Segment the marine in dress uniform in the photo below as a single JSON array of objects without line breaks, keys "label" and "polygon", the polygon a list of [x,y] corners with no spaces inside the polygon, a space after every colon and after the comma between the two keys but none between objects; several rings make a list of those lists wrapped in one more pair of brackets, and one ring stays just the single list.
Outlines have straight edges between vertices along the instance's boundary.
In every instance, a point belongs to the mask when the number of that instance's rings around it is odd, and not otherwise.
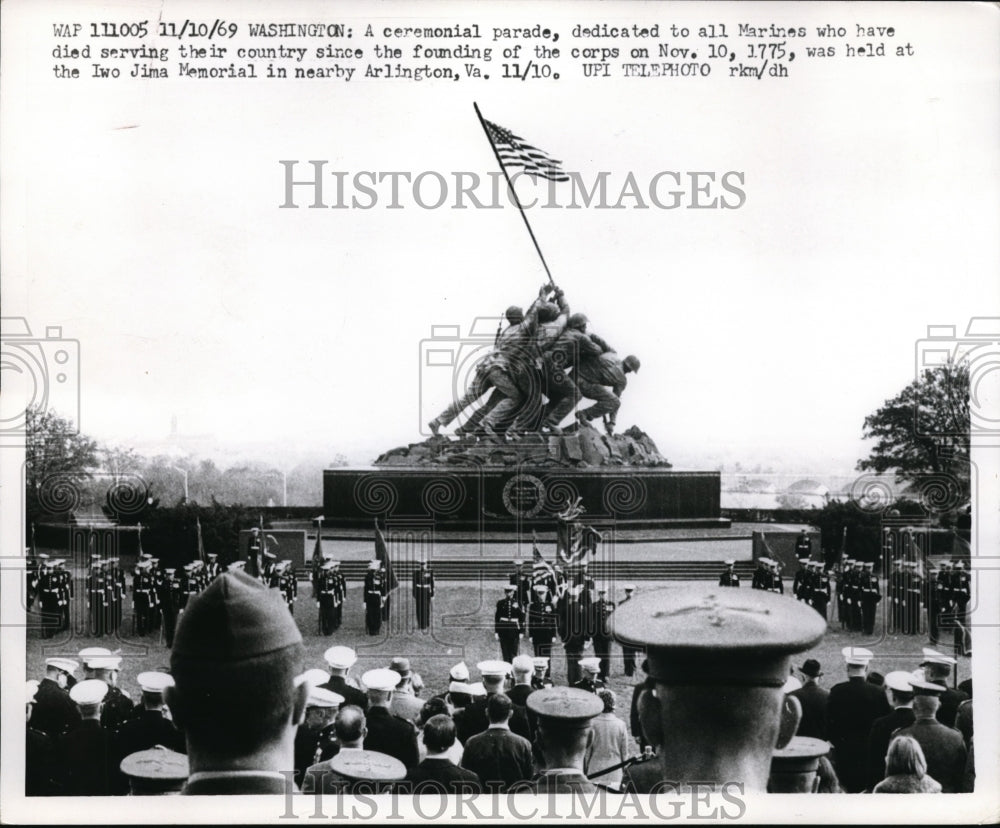
[{"label": "marine in dress uniform", "polygon": [[177,620],[182,604],[182,585],[180,579],[176,576],[176,568],[166,568],[165,575],[160,591],[160,603],[163,620],[164,637],[167,648],[172,647]]},{"label": "marine in dress uniform", "polygon": [[367,634],[376,636],[380,633],[383,617],[383,608],[387,599],[387,586],[380,562],[372,559],[366,574],[364,587],[365,625]]},{"label": "marine in dress uniform", "polygon": [[142,692],[142,702],[133,715],[119,725],[112,735],[113,754],[116,767],[127,757],[134,753],[152,748],[159,745],[178,753],[186,753],[186,743],[183,735],[169,718],[165,715],[163,694],[167,687],[174,686],[171,675],[156,671],[147,671],[137,675],[136,680]]},{"label": "marine in dress uniform", "polygon": [[527,634],[532,644],[534,657],[543,657],[547,659],[551,658],[552,646],[557,630],[557,623],[556,610],[549,596],[547,586],[543,584],[535,584],[532,599],[527,608]]},{"label": "marine in dress uniform", "polygon": [[878,577],[874,573],[874,563],[870,562],[865,562],[859,585],[863,630],[866,636],[873,636],[877,604],[882,600]]},{"label": "marine in dress uniform", "polygon": [[61,616],[60,631],[70,630],[71,600],[74,596],[74,583],[72,575],[64,568],[65,560],[61,559],[56,559],[53,563],[56,569],[59,587],[60,606]]},{"label": "marine in dress uniform", "polygon": [[464,745],[473,736],[486,730],[489,725],[487,707],[490,696],[504,692],[505,680],[512,670],[511,664],[501,661],[487,660],[478,663],[477,667],[483,679],[481,694],[477,695],[460,713],[455,715],[459,739]]},{"label": "marine in dress uniform", "polygon": [[351,667],[356,663],[357,656],[354,650],[345,646],[338,645],[330,648],[323,655],[331,673],[329,680],[321,686],[336,693],[344,698],[344,705],[354,705],[366,711],[368,704],[368,698],[364,690],[360,689],[348,675]]},{"label": "marine in dress uniform", "polygon": [[[338,708],[345,701],[342,696],[321,686],[311,686],[306,706],[305,719],[296,732],[294,778],[297,785],[302,786],[304,772],[310,767],[332,758],[338,752],[339,747],[334,730],[334,718]],[[317,671],[325,676],[325,671]]]},{"label": "marine in dress uniform", "polygon": [[219,575],[221,571],[221,567],[217,559],[218,558],[217,553],[207,553],[208,562],[205,567],[205,573],[206,577],[209,582]]},{"label": "marine in dress uniform", "polygon": [[[793,596],[799,601],[808,602],[810,596],[808,586],[809,575],[808,562],[808,558],[800,558],[798,560],[799,566],[793,579],[792,592]],[[798,553],[798,545],[796,550]]]},{"label": "marine in dress uniform", "polygon": [[86,580],[86,591],[90,630],[91,636],[102,637],[105,633],[105,620],[104,603],[106,595],[104,582],[105,574],[102,570],[100,556],[93,553],[91,568]]},{"label": "marine in dress uniform", "polygon": [[951,596],[953,611],[955,619],[954,640],[954,647],[956,652],[966,656],[971,655],[971,637],[969,629],[968,607],[971,601],[971,576],[965,569],[964,564],[961,560],[954,562],[951,583]]},{"label": "marine in dress uniform", "polygon": [[589,630],[589,620],[582,602],[583,586],[578,585],[568,589],[562,598],[562,613],[565,632],[564,643],[564,648],[567,664],[567,681],[572,684],[579,680],[580,674],[578,663],[587,642]]},{"label": "marine in dress uniform", "polygon": [[294,614],[294,605],[297,598],[297,580],[295,572],[291,565],[291,560],[285,560],[281,562],[276,571],[278,577],[277,586],[283,597],[290,613]]},{"label": "marine in dress uniform", "polygon": [[550,670],[550,659],[547,657],[535,657],[532,659],[533,663],[534,672],[531,678],[531,687],[536,690],[543,689],[554,686],[549,676]]},{"label": "marine in dress uniform", "polygon": [[559,687],[537,691],[528,697],[528,706],[536,718],[538,725],[538,740],[545,768],[532,783],[531,791],[541,794],[576,793],[595,793],[598,787],[587,778],[583,771],[585,755],[593,719],[603,711],[605,705],[595,694],[573,688]]},{"label": "marine in dress uniform", "polygon": [[133,609],[135,620],[136,635],[145,635],[151,628],[152,623],[153,597],[155,586],[151,573],[151,563],[147,560],[137,564],[133,578],[132,590],[133,594]]},{"label": "marine in dress uniform", "polygon": [[114,734],[118,727],[129,718],[133,711],[134,704],[125,691],[117,687],[117,675],[121,665],[122,657],[113,655],[107,648],[92,647],[81,650],[78,656],[85,669],[85,680],[98,680],[105,683],[108,689],[102,700],[100,722],[109,734]]},{"label": "marine in dress uniform", "polygon": [[511,662],[518,653],[520,639],[523,634],[524,624],[524,610],[515,595],[515,586],[509,584],[504,587],[505,597],[497,602],[494,615],[494,624],[495,638],[500,642],[501,658],[504,662]]},{"label": "marine in dress uniform", "polygon": [[784,591],[783,581],[781,576],[778,562],[771,558],[769,568],[767,585],[766,589],[783,595]]},{"label": "marine in dress uniform", "polygon": [[24,794],[29,797],[55,795],[59,792],[56,786],[53,741],[49,735],[33,727],[31,723],[33,708],[39,684],[37,680],[27,680],[26,685],[26,723],[25,746],[25,763],[24,767],[25,781]]},{"label": "marine in dress uniform", "polygon": [[823,561],[814,561],[810,563],[813,570],[814,578],[812,587],[810,604],[826,622],[828,613],[828,606],[831,599],[831,587],[829,575],[823,570]]},{"label": "marine in dress uniform", "polygon": [[864,790],[867,779],[867,739],[874,721],[890,712],[888,703],[882,690],[866,681],[865,677],[873,654],[865,648],[847,647],[842,650],[848,671],[848,680],[831,687],[827,708],[827,732],[834,749],[834,762],[837,774],[842,786],[846,792],[855,793]]},{"label": "marine in dress uniform", "polygon": [[101,705],[108,688],[103,682],[95,680],[83,680],[74,685],[69,695],[80,710],[82,721],[57,741],[57,776],[62,795],[69,796],[105,796],[125,792],[115,767],[110,732],[100,724]]},{"label": "marine in dress uniform", "polygon": [[753,574],[751,582],[751,588],[757,590],[765,590],[768,588],[769,576],[769,568],[770,558],[763,557],[758,559],[756,568]]},{"label": "marine in dress uniform", "polygon": [[334,631],[338,630],[342,624],[343,612],[343,607],[346,600],[347,592],[347,586],[345,577],[340,569],[340,561],[332,560],[333,568],[333,572],[335,584],[334,589],[333,612],[333,627]]},{"label": "marine in dress uniform", "polygon": [[894,633],[901,632],[903,625],[903,596],[904,598],[902,559],[898,557],[892,561],[893,567],[887,582],[887,596],[889,607],[889,630]]},{"label": "marine in dress uniform", "polygon": [[76,661],[64,658],[53,657],[46,660],[46,676],[39,683],[35,697],[32,719],[33,727],[54,739],[60,736],[80,722],[80,714],[76,705],[71,699],[66,688],[68,680],[79,667]]},{"label": "marine in dress uniform", "polygon": [[921,633],[923,580],[919,572],[917,561],[905,561],[906,573],[904,582],[906,591],[905,605],[904,634],[917,634]]},{"label": "marine in dress uniform", "polygon": [[51,562],[43,552],[38,556],[40,560],[37,591],[39,599],[40,610],[43,615],[41,629],[42,639],[48,639],[53,637],[59,622],[59,614],[60,610],[58,585]]},{"label": "marine in dress uniform", "polygon": [[807,530],[803,528],[796,540],[795,547],[795,555],[798,560],[810,559],[812,552],[811,541],[809,536]]},{"label": "marine in dress uniform", "polygon": [[730,559],[725,561],[725,568],[719,578],[719,587],[740,587],[740,581],[735,569],[735,559]]},{"label": "marine in dress uniform", "polygon": [[317,598],[317,606],[319,611],[320,631],[323,636],[331,636],[335,630],[335,603],[337,595],[337,579],[333,569],[333,560],[327,560],[320,567],[314,586]]},{"label": "marine in dress uniform", "polygon": [[612,635],[611,630],[611,617],[615,610],[615,605],[606,599],[607,589],[603,587],[598,589],[598,598],[590,605],[591,627],[595,655],[600,661],[600,679],[606,682],[610,675],[610,659]]},{"label": "marine in dress uniform", "polygon": [[412,592],[414,601],[418,629],[425,630],[430,626],[432,601],[435,593],[434,575],[426,560],[421,560],[418,568],[413,574]]},{"label": "marine in dress uniform", "polygon": [[969,695],[961,689],[947,687],[952,670],[957,664],[957,660],[949,656],[930,648],[922,648],[923,660],[920,665],[928,681],[944,686],[948,688],[939,696],[940,705],[937,711],[936,718],[943,724],[949,727],[955,727],[958,708],[961,703],[969,699]]},{"label": "marine in dress uniform", "polygon": [[509,583],[515,587],[516,598],[522,607],[526,607],[532,598],[532,576],[531,572],[526,570],[524,561],[518,559],[513,562],[517,570],[509,576]]},{"label": "marine in dress uniform", "polygon": [[389,709],[393,692],[400,681],[400,674],[388,669],[379,668],[365,672],[362,676],[361,681],[368,691],[368,707],[366,715],[367,734],[364,740],[364,749],[384,753],[397,759],[407,768],[417,765],[419,760],[419,753],[416,740],[416,729],[412,723],[402,718],[392,715]]},{"label": "marine in dress uniform", "polygon": [[[636,661],[636,657],[642,651],[626,642],[621,643],[623,656],[624,672],[626,677],[631,677],[635,675]],[[632,599],[636,587],[630,583],[624,585],[625,598],[617,604],[620,608]],[[734,570],[733,575],[736,579],[736,583],[729,585],[739,587],[739,579]],[[727,567],[731,562],[734,566],[735,561],[726,561]],[[720,586],[724,585],[720,578]]]},{"label": "marine in dress uniform", "polygon": [[599,657],[588,657],[579,659],[579,665],[582,677],[571,686],[577,689],[596,694],[597,690],[604,687],[604,681],[599,678],[601,666]]}]

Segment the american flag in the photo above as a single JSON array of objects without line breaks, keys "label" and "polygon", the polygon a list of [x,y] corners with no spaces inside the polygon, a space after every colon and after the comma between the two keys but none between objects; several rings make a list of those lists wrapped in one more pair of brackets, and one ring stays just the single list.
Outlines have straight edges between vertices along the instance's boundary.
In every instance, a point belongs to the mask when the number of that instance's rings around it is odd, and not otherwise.
[{"label": "american flag", "polygon": [[527,143],[521,138],[503,127],[484,119],[488,135],[496,150],[502,164],[506,167],[521,167],[525,173],[560,182],[568,181],[569,177],[561,168],[561,161],[550,158],[547,153]]}]

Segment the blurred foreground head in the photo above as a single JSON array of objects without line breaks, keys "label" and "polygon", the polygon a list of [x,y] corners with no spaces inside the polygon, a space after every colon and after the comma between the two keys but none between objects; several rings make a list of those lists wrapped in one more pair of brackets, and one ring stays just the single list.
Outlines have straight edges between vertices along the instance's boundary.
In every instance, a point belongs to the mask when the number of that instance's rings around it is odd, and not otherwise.
[{"label": "blurred foreground head", "polygon": [[308,683],[295,681],[305,665],[302,637],[278,591],[268,589],[246,573],[238,570],[220,574],[205,590],[191,600],[178,624],[171,654],[171,671],[176,686],[167,689],[167,700],[175,721],[186,735],[192,772],[209,769],[285,770],[293,765],[273,767],[294,742],[295,726],[301,721],[309,688]]},{"label": "blurred foreground head", "polygon": [[749,791],[765,791],[773,752],[779,741],[786,684],[793,654],[810,649],[821,639],[827,626],[814,609],[791,598],[764,591],[747,591],[688,584],[645,593],[620,606],[612,618],[615,637],[621,642],[646,649],[651,689],[644,690],[638,702],[642,728],[649,741],[659,745],[662,779],[677,782],[742,782]]}]

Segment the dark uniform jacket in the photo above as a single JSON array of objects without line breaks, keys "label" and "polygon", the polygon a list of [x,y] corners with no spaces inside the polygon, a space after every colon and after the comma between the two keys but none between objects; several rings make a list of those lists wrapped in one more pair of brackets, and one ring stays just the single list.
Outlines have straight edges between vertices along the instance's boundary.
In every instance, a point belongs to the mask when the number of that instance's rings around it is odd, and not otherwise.
[{"label": "dark uniform jacket", "polygon": [[914,723],[915,717],[912,709],[903,707],[895,709],[889,714],[876,720],[872,725],[868,740],[868,791],[885,778],[885,757],[894,732],[899,729],[908,727]]},{"label": "dark uniform jacket", "polygon": [[799,699],[802,709],[802,718],[796,735],[826,740],[827,736],[826,724],[827,708],[830,692],[815,683],[808,683],[789,694]]},{"label": "dark uniform jacket", "polygon": [[967,756],[964,740],[959,732],[943,725],[934,718],[919,718],[912,725],[896,732],[894,736],[911,736],[921,744],[927,764],[927,774],[940,783],[944,793],[962,792],[963,788],[963,778]]},{"label": "dark uniform jacket", "polygon": [[107,729],[110,733],[114,733],[131,715],[135,706],[131,699],[121,690],[117,687],[109,686],[106,694],[101,712],[101,725]]},{"label": "dark uniform jacket", "polygon": [[536,779],[532,785],[533,790],[539,794],[580,792],[585,793],[595,793],[599,787],[585,777],[582,771],[559,771],[554,773],[544,772]]},{"label": "dark uniform jacket", "polygon": [[363,710],[367,710],[368,702],[366,693],[358,688],[353,686],[347,682],[346,678],[342,676],[333,676],[322,687],[341,695],[344,699],[343,705],[355,705],[359,707]]},{"label": "dark uniform jacket", "polygon": [[25,788],[24,792],[26,796],[39,796],[56,795],[61,792],[56,788],[55,777],[54,754],[52,746],[53,740],[46,734],[34,728],[29,725],[26,730],[25,757]]},{"label": "dark uniform jacket", "polygon": [[333,723],[318,731],[300,725],[296,733],[294,748],[294,759],[295,783],[302,787],[302,774],[311,766],[330,759],[338,753],[339,745],[336,740]]},{"label": "dark uniform jacket", "polygon": [[104,796],[125,792],[119,776],[115,771],[110,735],[96,720],[89,719],[83,721],[58,741],[57,751],[59,766],[58,777],[61,784],[61,794],[67,796]]},{"label": "dark uniform jacket", "polygon": [[54,738],[62,735],[80,722],[81,718],[78,708],[69,696],[68,692],[60,687],[57,682],[49,678],[43,678],[39,684],[31,720],[32,727]]},{"label": "dark uniform jacket", "polygon": [[834,747],[834,759],[837,773],[841,783],[847,792],[858,792],[864,788],[867,777],[867,738],[874,720],[891,712],[888,703],[882,690],[866,681],[865,677],[851,677],[847,681],[836,685],[831,689],[827,707],[827,732]]},{"label": "dark uniform jacket", "polygon": [[484,790],[481,781],[476,773],[454,765],[448,758],[425,758],[407,773],[406,780],[400,787],[400,792],[420,794],[421,793],[440,793],[442,790],[450,794],[469,793],[480,793]]},{"label": "dark uniform jacket", "polygon": [[505,792],[516,783],[530,780],[533,774],[533,762],[531,745],[528,740],[502,727],[490,727],[485,732],[475,735],[465,743],[462,761],[462,767],[473,772],[480,778],[485,790],[492,792]]},{"label": "dark uniform jacket", "polygon": [[184,736],[173,723],[158,710],[140,709],[119,727],[113,738],[114,753],[118,762],[132,753],[161,745],[179,753],[186,753],[186,744]]},{"label": "dark uniform jacket", "polygon": [[965,692],[952,688],[948,688],[940,697],[940,705],[937,712],[936,719],[947,727],[955,727],[957,713],[960,704],[969,698]]},{"label": "dark uniform jacket", "polygon": [[408,768],[416,766],[419,761],[419,753],[416,738],[416,732],[412,724],[403,719],[393,716],[385,707],[373,707],[367,712],[366,721],[368,731],[364,741],[364,749],[384,753],[398,759]]}]

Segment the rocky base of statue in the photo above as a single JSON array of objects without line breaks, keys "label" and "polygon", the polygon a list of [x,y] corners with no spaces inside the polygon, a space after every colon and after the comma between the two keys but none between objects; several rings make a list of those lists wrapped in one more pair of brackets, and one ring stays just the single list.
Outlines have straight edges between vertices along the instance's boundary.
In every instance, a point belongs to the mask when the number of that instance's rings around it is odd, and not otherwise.
[{"label": "rocky base of statue", "polygon": [[668,469],[673,466],[660,453],[652,439],[635,425],[621,433],[607,436],[589,424],[573,424],[558,435],[528,434],[512,440],[494,441],[479,440],[470,437],[458,439],[439,436],[388,451],[375,460],[375,466],[410,467],[498,466],[510,467],[527,465],[541,467],[653,467]]}]

